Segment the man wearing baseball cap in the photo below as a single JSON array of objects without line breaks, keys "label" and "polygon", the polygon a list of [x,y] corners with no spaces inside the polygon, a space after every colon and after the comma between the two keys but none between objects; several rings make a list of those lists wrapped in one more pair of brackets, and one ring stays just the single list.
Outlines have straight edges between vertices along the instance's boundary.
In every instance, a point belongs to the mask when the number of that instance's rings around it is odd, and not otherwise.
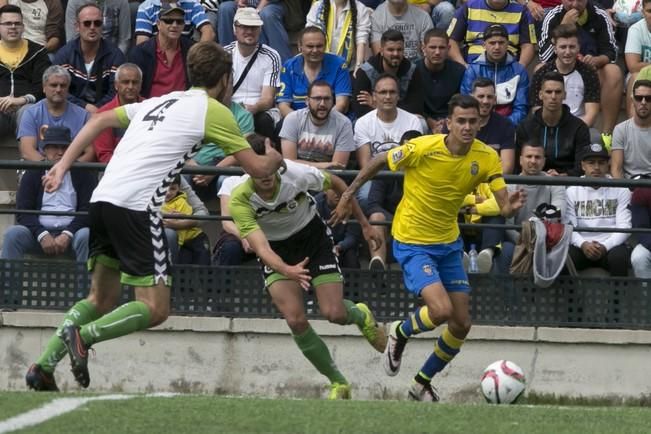
[{"label": "man wearing baseball cap", "polygon": [[198,1],[190,0],[179,0],[171,2],[167,0],[145,0],[139,5],[136,17],[136,25],[135,29],[136,41],[136,46],[152,38],[159,30],[160,25],[159,20],[164,16],[169,14],[174,11],[180,11],[183,21],[179,23],[184,36],[191,38],[195,30],[199,32],[201,41],[215,41],[215,32],[211,23],[202,6]]}]

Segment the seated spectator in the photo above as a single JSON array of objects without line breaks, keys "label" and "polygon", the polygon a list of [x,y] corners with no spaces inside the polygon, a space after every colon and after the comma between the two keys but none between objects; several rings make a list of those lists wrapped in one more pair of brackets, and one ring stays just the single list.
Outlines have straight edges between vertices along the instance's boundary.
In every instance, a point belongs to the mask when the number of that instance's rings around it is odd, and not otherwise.
[{"label": "seated spectator", "polygon": [[424,114],[428,127],[434,134],[441,133],[447,119],[448,105],[450,98],[455,94],[459,92],[460,86],[465,70],[463,66],[449,58],[449,39],[446,32],[440,29],[431,29],[426,32],[422,46],[424,57],[415,64],[422,80],[422,88],[420,93],[424,95]]},{"label": "seated spectator", "polygon": [[149,98],[164,95],[170,92],[188,89],[190,84],[187,75],[186,61],[188,51],[193,42],[188,38],[182,37],[184,10],[172,3],[162,3],[158,20],[158,35],[132,48],[128,56],[129,61],[139,66],[143,74],[143,84],[141,92],[142,97]]},{"label": "seated spectator", "polygon": [[[371,17],[371,46],[373,54],[377,55],[381,50],[381,43],[382,35],[388,30],[394,29],[399,31],[403,34],[404,42],[404,56],[413,63],[422,57],[420,47],[426,32],[433,27],[432,18],[423,10],[413,5],[408,4],[407,0],[391,0],[380,4],[373,13]],[[452,19],[451,15],[448,20]]]},{"label": "seated spectator", "polygon": [[[132,28],[130,8],[128,0],[101,0],[96,3],[102,8],[102,25],[101,29],[103,39],[110,42],[119,48],[122,53],[126,55],[131,44]],[[68,0],[65,12],[65,25],[66,41],[69,42],[77,37],[79,33],[78,29],[75,25],[79,8],[89,3],[89,0]]]},{"label": "seated spectator", "polygon": [[360,67],[353,82],[353,92],[354,96],[352,106],[357,118],[362,117],[376,107],[372,94],[377,78],[384,73],[390,73],[398,77],[400,93],[398,103],[398,107],[411,113],[422,116],[424,109],[424,100],[423,83],[420,73],[414,64],[404,57],[404,37],[398,30],[388,30],[382,35],[381,48],[379,53],[371,58]]},{"label": "seated spectator", "polygon": [[644,19],[639,21],[631,26],[628,30],[625,48],[625,61],[629,76],[627,79],[627,111],[629,116],[633,116],[634,111],[632,101],[632,88],[638,75],[642,68],[651,65],[651,0],[643,0],[642,4]]},{"label": "seated spectator", "polygon": [[260,37],[261,42],[271,47],[278,52],[283,62],[292,57],[289,38],[284,26],[285,9],[281,0],[240,0],[232,1],[230,0],[221,2],[218,13],[218,38],[221,45],[225,46],[231,44],[235,39],[233,32],[234,17],[238,8],[249,7],[255,8],[264,24]]},{"label": "seated spectator", "polygon": [[534,58],[535,52],[534,46],[537,42],[533,19],[525,6],[515,1],[505,0],[469,0],[457,9],[454,19],[448,31],[450,36],[450,55],[451,59],[464,65],[470,64],[484,52],[484,33],[491,24],[502,24],[508,33],[508,42],[507,47],[510,54],[526,68]]},{"label": "seated spectator", "polygon": [[570,113],[569,107],[562,103],[565,97],[563,76],[557,72],[547,72],[543,78],[539,97],[542,102],[542,107],[535,111],[516,128],[516,146],[519,150],[523,144],[533,142],[542,143],[546,159],[544,170],[549,174],[555,176],[562,175],[577,176],[581,175],[580,158],[580,152],[590,144],[590,134],[587,126],[582,120]]},{"label": "seated spectator", "polygon": [[434,28],[444,30],[448,28],[454,16],[455,9],[454,4],[446,0],[409,0],[409,3],[414,5],[422,9],[427,13],[431,15]]},{"label": "seated spectator", "polygon": [[[114,84],[116,94],[113,99],[98,109],[98,113],[111,110],[117,107],[138,102],[142,100],[140,96],[142,81],[142,72],[138,66],[132,63],[124,63],[116,69]],[[107,128],[97,136],[93,143],[95,154],[97,161],[104,163],[108,163],[112,157],[114,151],[126,129]]]},{"label": "seated spectator", "polygon": [[185,37],[192,38],[193,34],[195,30],[199,32],[201,41],[215,41],[215,32],[203,8],[198,1],[190,0],[182,0],[171,2],[164,0],[145,0],[139,5],[135,24],[136,46],[149,40],[159,32],[161,21],[169,26],[172,22],[162,21],[163,11],[180,10],[182,15],[170,17],[180,29]]},{"label": "seated spectator", "polygon": [[[571,186],[567,188],[565,214],[563,221],[576,227],[586,227],[595,228],[604,227],[631,228],[630,191],[625,188],[578,186]],[[603,268],[608,271],[614,276],[628,276],[629,252],[625,243],[630,234],[626,233],[596,232],[583,232],[573,231],[569,253],[577,270],[593,267]],[[600,144],[590,144],[584,151],[581,161],[581,166],[586,178],[601,178],[608,177],[608,151]]]},{"label": "seated spectator", "polygon": [[19,8],[24,19],[22,27],[24,37],[29,40],[45,48],[47,52],[52,54],[56,52],[62,44],[61,29],[65,18],[62,3],[56,0],[31,1],[19,0],[0,0],[0,7],[8,4]]},{"label": "seated spectator", "polygon": [[[360,269],[359,252],[360,242],[363,240],[361,226],[356,223],[348,222],[338,224],[330,228],[332,237],[334,244],[335,253],[342,268],[356,269]],[[323,220],[327,221],[330,217],[332,212],[336,207],[339,202],[339,196],[334,190],[330,189],[323,193],[317,194],[315,197],[317,211]]]},{"label": "seated spectator", "polygon": [[589,0],[562,0],[562,4],[550,10],[543,21],[541,35],[539,42],[539,56],[541,61],[547,63],[553,61],[555,56],[551,33],[560,24],[573,24],[577,26],[580,45],[580,52],[579,56],[581,61],[597,70],[601,89],[601,100],[609,102],[601,107],[602,119],[602,139],[608,149],[612,143],[612,134],[619,113],[623,88],[623,75],[619,66],[615,63],[618,50],[614,32],[609,14]]},{"label": "seated spectator", "polygon": [[[167,217],[163,219],[163,223],[166,229],[170,228],[176,231],[178,244],[178,258],[176,262],[180,264],[210,265],[210,244],[207,236],[203,231],[193,220],[170,218]],[[181,215],[188,216],[193,215],[193,208],[188,202],[188,197],[181,189],[181,178],[178,174],[169,186],[165,197],[165,201],[161,207],[161,214]]]},{"label": "seated spectator", "polygon": [[[564,215],[566,200],[565,186],[539,185],[527,185],[524,178],[521,183],[510,184],[506,187],[511,191],[525,190],[526,194],[526,201],[522,208],[515,213],[511,218],[507,219],[506,223],[521,226],[523,222],[528,221],[534,214],[539,205],[546,204],[552,205]],[[521,172],[518,176],[551,176],[542,170],[545,166],[545,149],[537,142],[524,142],[520,152],[520,164]],[[501,245],[501,251],[495,262],[498,272],[502,274],[508,274],[512,260],[515,245],[520,237],[518,231],[512,230],[507,230]]]},{"label": "seated spectator", "polygon": [[313,81],[324,81],[328,83],[334,92],[336,110],[341,113],[347,113],[351,95],[351,84],[349,71],[344,66],[345,61],[338,56],[325,52],[326,37],[322,30],[316,27],[306,27],[302,32],[300,39],[299,54],[286,61],[282,69],[281,78],[281,86],[276,99],[278,107],[283,118],[293,111],[307,107],[305,101],[308,88]]},{"label": "seated spectator", "polygon": [[281,60],[277,51],[265,44],[260,44],[259,40],[263,23],[255,8],[239,8],[234,19],[234,25],[236,41],[224,47],[226,51],[231,53],[233,61],[233,79],[235,83],[233,91],[232,101],[242,105],[252,114],[256,131],[267,137],[273,138],[276,124],[280,119],[279,111],[275,107],[275,97],[277,90],[280,86],[280,78]]},{"label": "seated spectator", "polygon": [[633,86],[632,96],[634,109],[634,113],[632,117],[616,126],[613,137],[611,171],[613,178],[631,178],[637,175],[646,175],[651,173],[651,80],[642,80],[638,79]]},{"label": "seated spectator", "polygon": [[470,94],[472,84],[478,77],[484,77],[493,80],[495,84],[497,97],[495,111],[509,119],[514,125],[518,125],[527,115],[529,106],[528,100],[529,80],[526,69],[507,51],[508,39],[508,34],[504,26],[497,24],[492,24],[484,31],[484,38],[485,52],[469,65],[464,75],[461,85],[461,94]]},{"label": "seated spectator", "polygon": [[280,134],[282,153],[284,158],[313,166],[322,169],[344,169],[348,164],[351,152],[356,151],[351,122],[346,116],[333,109],[333,91],[327,82],[318,80],[309,85],[307,99],[308,107],[290,113],[284,120]]},{"label": "seated spectator", "polygon": [[117,47],[102,37],[102,26],[103,22],[102,11],[97,5],[91,3],[83,6],[77,10],[75,27],[80,35],[62,47],[54,56],[54,63],[62,66],[70,72],[72,79],[69,91],[69,100],[92,113],[96,112],[98,108],[109,102],[115,94],[114,81],[115,69],[125,61],[124,55]]},{"label": "seated spectator", "polygon": [[338,55],[346,61],[344,67],[356,72],[366,58],[371,25],[370,16],[372,11],[357,0],[317,0],[313,2],[307,17],[306,26],[317,26],[326,34],[326,52]]},{"label": "seated spectator", "polygon": [[46,51],[42,46],[23,37],[23,18],[20,8],[14,5],[0,6],[0,37],[4,49],[0,51],[0,136],[14,135],[24,113],[35,102],[43,98],[43,89],[42,79],[44,71],[50,64]]},{"label": "seated spectator", "polygon": [[[45,130],[50,127],[67,127],[73,137],[77,135],[90,116],[89,112],[78,106],[68,101],[68,92],[71,80],[69,72],[60,65],[52,65],[45,70],[42,77],[43,89],[45,98],[28,108],[24,113],[18,126],[17,136],[20,143],[19,148],[22,158],[26,160],[37,161],[43,160],[43,135]],[[87,146],[78,161],[94,161],[94,153],[92,146]]]},{"label": "seated spectator", "polygon": [[[50,256],[66,254],[73,254],[77,262],[85,263],[88,258],[89,244],[89,215],[72,216],[24,214],[16,214],[17,225],[9,227],[5,233],[1,259],[21,259],[27,254],[44,254]],[[61,187],[52,193],[45,193],[42,183],[42,178],[46,172],[45,168],[26,170],[20,183],[16,198],[16,209],[64,212],[87,212],[92,193],[97,183],[95,172],[73,168],[63,179]],[[60,160],[71,141],[70,129],[64,127],[52,126],[46,130],[42,143],[45,160],[54,162]]]},{"label": "seated spectator", "polygon": [[[641,187],[634,189],[631,198],[632,227],[637,228],[651,228],[651,188]],[[637,238],[639,243],[634,249],[631,255],[631,262],[635,277],[646,279],[651,279],[651,234],[647,233],[638,233]],[[646,180],[650,177],[644,177]]]},{"label": "seated spectator", "polygon": [[552,30],[552,41],[555,57],[536,71],[533,77],[530,95],[530,100],[534,106],[534,110],[542,105],[539,95],[541,89],[542,79],[548,71],[558,71],[564,78],[566,95],[563,103],[569,107],[571,114],[581,119],[589,128],[593,127],[600,109],[600,86],[598,74],[594,68],[579,60],[579,39],[576,26],[572,24],[561,24]]}]

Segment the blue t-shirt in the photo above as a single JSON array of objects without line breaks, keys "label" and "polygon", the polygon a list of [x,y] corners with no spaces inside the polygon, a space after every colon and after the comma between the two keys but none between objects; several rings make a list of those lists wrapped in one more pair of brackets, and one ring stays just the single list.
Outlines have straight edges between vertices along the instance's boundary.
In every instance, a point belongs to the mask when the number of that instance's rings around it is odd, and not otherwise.
[{"label": "blue t-shirt", "polygon": [[[509,119],[493,111],[490,116],[487,124],[478,131],[476,138],[492,148],[499,154],[502,149],[515,149],[515,128]],[[447,134],[449,131],[445,123],[442,130],[442,133]]]},{"label": "blue t-shirt", "polygon": [[65,112],[60,116],[55,116],[51,115],[47,108],[47,100],[43,99],[27,109],[24,114],[19,125],[17,135],[18,141],[22,137],[37,137],[37,149],[42,153],[43,147],[40,131],[41,127],[48,126],[66,127],[70,129],[73,140],[90,117],[90,113],[84,109],[68,101],[66,104]]},{"label": "blue t-shirt", "polygon": [[[297,110],[306,107],[305,99],[310,82],[304,72],[303,67],[303,56],[300,54],[286,61],[282,69],[281,76],[281,86],[276,98],[277,103],[285,102],[290,103],[293,110]],[[325,53],[322,63],[322,67],[318,75],[315,80],[323,80],[329,83],[334,91],[335,97],[340,96],[352,96],[352,88],[349,70],[343,67],[345,60],[337,55]]]}]

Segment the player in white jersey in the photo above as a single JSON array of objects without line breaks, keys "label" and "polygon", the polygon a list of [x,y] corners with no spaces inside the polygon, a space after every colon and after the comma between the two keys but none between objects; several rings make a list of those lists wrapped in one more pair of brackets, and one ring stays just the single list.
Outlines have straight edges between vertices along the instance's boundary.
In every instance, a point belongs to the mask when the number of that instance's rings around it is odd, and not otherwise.
[{"label": "player in white jersey", "polygon": [[[319,217],[309,191],[324,191],[331,189],[341,194],[347,186],[340,178],[310,166],[286,160],[287,171],[266,177],[252,177],[244,180],[231,193],[229,210],[242,238],[246,240],[262,262],[266,287],[274,303],[285,319],[299,348],[316,369],[331,381],[330,399],[350,399],[350,386],[333,361],[326,345],[311,327],[306,317],[302,292],[309,289],[310,285],[314,286],[321,313],[328,321],[339,324],[356,324],[369,342],[377,351],[382,352],[386,341],[386,336],[382,327],[377,324],[369,308],[363,303],[354,303],[343,298],[343,279],[334,250],[334,246],[328,226]],[[362,226],[365,238],[371,243],[377,243],[380,238],[376,228],[371,227],[355,201],[354,214]]]},{"label": "player in white jersey", "polygon": [[[180,171],[185,162],[201,148],[202,143],[217,143],[226,154],[232,154],[246,171],[255,176],[266,176],[276,172],[282,163],[281,155],[269,148],[264,156],[256,155],[243,137],[231,112],[217,100],[227,89],[232,69],[230,56],[215,42],[203,42],[192,46],[187,57],[188,76],[194,87],[184,92],[175,92],[94,116],[79,133],[62,158],[44,177],[45,190],[51,192],[58,188],[64,175],[77,157],[104,128],[128,127],[91,199],[90,214],[90,251],[89,268],[93,272],[89,297],[72,307],[40,358],[29,370],[26,379],[28,386],[37,390],[57,388],[52,373],[58,361],[68,352],[76,381],[86,388],[90,381],[87,364],[87,350],[92,344],[158,325],[168,317],[170,307],[169,266],[168,251],[159,210],[169,184]],[[122,284],[134,285],[136,300],[113,310],[119,299]]]}]

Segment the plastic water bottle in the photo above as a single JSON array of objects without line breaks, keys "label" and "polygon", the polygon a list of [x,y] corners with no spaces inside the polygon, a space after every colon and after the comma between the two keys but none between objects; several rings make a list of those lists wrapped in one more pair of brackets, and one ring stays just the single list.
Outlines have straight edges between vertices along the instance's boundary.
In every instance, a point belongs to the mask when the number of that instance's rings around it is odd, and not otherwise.
[{"label": "plastic water bottle", "polygon": [[468,274],[469,273],[479,273],[478,260],[478,252],[477,252],[475,244],[471,244],[469,254],[468,252],[469,258]]}]

